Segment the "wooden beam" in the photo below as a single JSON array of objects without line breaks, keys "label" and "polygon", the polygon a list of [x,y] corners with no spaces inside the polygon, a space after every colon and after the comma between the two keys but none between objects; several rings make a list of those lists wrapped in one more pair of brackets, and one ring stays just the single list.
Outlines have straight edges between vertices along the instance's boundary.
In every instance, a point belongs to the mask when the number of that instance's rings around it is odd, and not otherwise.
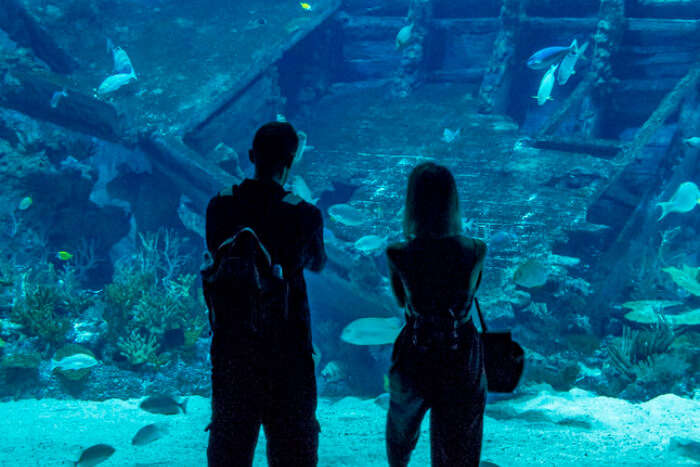
[{"label": "wooden beam", "polygon": [[60,85],[44,76],[30,73],[7,71],[3,79],[3,85],[0,89],[0,105],[41,120],[45,120],[70,129],[113,142],[122,142],[122,127],[116,109],[111,105],[72,89],[66,89],[67,96],[61,96],[57,99],[53,99],[54,94],[63,90]]},{"label": "wooden beam", "polygon": [[185,141],[194,137],[194,134],[202,129],[210,122],[223,112],[244,93],[262,75],[269,70],[271,66],[282,58],[285,53],[295,46],[305,37],[339,10],[341,4],[340,0],[332,0],[329,6],[323,10],[323,13],[304,23],[294,35],[283,45],[266,50],[256,62],[255,66],[237,80],[236,84],[220,95],[217,99],[202,106],[194,111],[192,117],[183,126],[183,132],[185,136]]},{"label": "wooden beam", "polygon": [[700,81],[700,61],[691,68],[691,69],[664,98],[657,108],[638,131],[633,141],[627,145],[621,154],[612,161],[617,165],[625,166],[632,162],[639,154],[656,132],[674,112],[676,112],[683,101],[689,94],[695,91]]},{"label": "wooden beam", "polygon": [[180,191],[189,197],[198,209],[204,210],[210,198],[216,193],[225,187],[241,181],[185,144],[178,136],[154,134],[142,136],[139,145],[148,155],[156,168],[174,182]]},{"label": "wooden beam", "polygon": [[500,29],[494,44],[487,71],[483,77],[478,95],[479,103],[479,112],[484,113],[505,113],[510,99],[510,92],[513,75],[513,71],[521,27],[521,19],[523,15],[523,3],[518,0],[503,0],[500,15]]},{"label": "wooden beam", "polygon": [[0,0],[0,29],[4,30],[12,40],[25,47],[34,51],[35,55],[46,63],[54,72],[68,74],[78,68],[78,62],[61,49],[52,38],[36,21],[26,10],[24,6],[17,0]]},{"label": "wooden beam", "polygon": [[579,83],[575,89],[563,103],[553,113],[538,133],[538,138],[542,138],[553,133],[562,122],[568,113],[583,100],[583,98],[590,94],[596,77],[594,73],[589,72],[583,80]]},{"label": "wooden beam", "polygon": [[546,149],[574,153],[580,153],[587,154],[606,159],[610,159],[619,153],[622,144],[617,141],[598,139],[584,139],[572,137],[544,136],[539,136],[532,140],[530,146],[540,149]]}]

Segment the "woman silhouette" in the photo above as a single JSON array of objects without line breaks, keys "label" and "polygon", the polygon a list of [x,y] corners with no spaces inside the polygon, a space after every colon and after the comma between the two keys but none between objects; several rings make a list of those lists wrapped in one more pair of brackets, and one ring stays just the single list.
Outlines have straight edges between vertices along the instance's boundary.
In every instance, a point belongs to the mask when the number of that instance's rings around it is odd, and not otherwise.
[{"label": "woman silhouette", "polygon": [[407,323],[395,342],[389,378],[390,394],[386,439],[389,464],[393,467],[407,465],[418,438],[421,422],[427,410],[431,408],[430,429],[432,466],[479,466],[486,395],[486,383],[483,360],[483,346],[470,312],[472,302],[480,281],[486,246],[482,241],[463,236],[456,184],[449,170],[433,163],[425,163],[414,168],[409,178],[404,217],[405,242],[389,246],[387,253],[393,290],[400,306],[404,307]]}]

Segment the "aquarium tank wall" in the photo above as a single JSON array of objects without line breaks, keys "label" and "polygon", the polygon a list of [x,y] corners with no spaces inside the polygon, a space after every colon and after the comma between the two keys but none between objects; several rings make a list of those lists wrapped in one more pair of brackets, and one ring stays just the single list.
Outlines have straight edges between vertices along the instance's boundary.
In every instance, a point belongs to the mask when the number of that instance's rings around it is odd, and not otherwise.
[{"label": "aquarium tank wall", "polygon": [[[0,391],[0,465],[205,465],[211,397],[210,328],[199,272],[203,256],[206,205],[214,194],[253,175],[248,153],[255,130],[266,121],[290,121],[304,138],[286,188],[322,210],[328,264],[321,273],[307,273],[318,390],[321,466],[387,466],[384,442],[388,398],[386,384],[393,343],[405,316],[391,293],[385,247],[402,240],[407,175],[418,163],[432,161],[450,168],[458,186],[464,235],[483,240],[488,247],[478,298],[490,329],[508,329],[525,350],[525,372],[515,393],[487,395],[481,465],[500,466],[697,465],[700,461],[700,41],[700,2],[684,0],[252,0],[0,0]],[[427,418],[410,465],[431,465]],[[254,465],[266,466],[264,433],[260,435]]]}]

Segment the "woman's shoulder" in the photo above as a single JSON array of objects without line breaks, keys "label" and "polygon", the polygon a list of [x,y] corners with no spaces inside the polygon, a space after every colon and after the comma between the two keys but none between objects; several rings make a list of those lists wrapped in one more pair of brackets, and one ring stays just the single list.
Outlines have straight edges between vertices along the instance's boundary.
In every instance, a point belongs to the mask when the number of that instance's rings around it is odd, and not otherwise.
[{"label": "woman's shoulder", "polygon": [[483,257],[486,253],[487,247],[485,242],[479,239],[460,235],[455,238],[463,249],[475,252],[477,257]]},{"label": "woman's shoulder", "polygon": [[386,249],[386,253],[390,260],[394,260],[398,258],[401,254],[407,250],[408,246],[408,242],[404,241],[400,242],[393,243],[388,245]]}]

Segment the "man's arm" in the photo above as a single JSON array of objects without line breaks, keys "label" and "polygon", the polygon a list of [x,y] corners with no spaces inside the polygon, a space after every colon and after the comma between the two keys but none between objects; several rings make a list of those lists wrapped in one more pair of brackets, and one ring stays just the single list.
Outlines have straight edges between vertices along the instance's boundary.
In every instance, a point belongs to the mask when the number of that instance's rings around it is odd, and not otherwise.
[{"label": "man's arm", "polygon": [[305,259],[305,267],[312,271],[317,272],[321,271],[325,265],[327,258],[324,245],[323,234],[323,222],[321,212],[317,209],[313,209],[310,223],[313,227],[312,233],[307,245]]},{"label": "man's arm", "polygon": [[210,253],[213,255],[217,249],[219,245],[218,237],[219,238],[218,233],[220,229],[220,220],[217,215],[218,207],[221,201],[220,196],[217,195],[209,201],[206,212],[205,234],[207,247]]}]

